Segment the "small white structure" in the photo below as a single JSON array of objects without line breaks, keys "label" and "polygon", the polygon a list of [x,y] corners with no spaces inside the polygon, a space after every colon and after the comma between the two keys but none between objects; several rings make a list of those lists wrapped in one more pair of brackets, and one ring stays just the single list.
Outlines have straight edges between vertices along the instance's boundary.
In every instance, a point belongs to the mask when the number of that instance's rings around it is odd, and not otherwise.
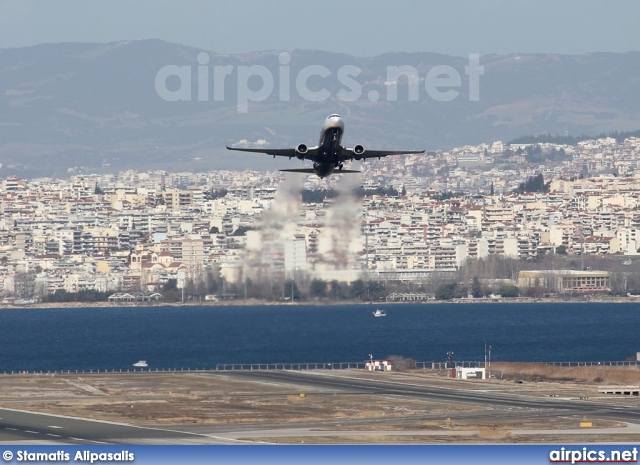
[{"label": "small white structure", "polygon": [[455,367],[456,374],[456,378],[461,379],[486,379],[486,368],[477,368]]},{"label": "small white structure", "polygon": [[391,361],[387,360],[369,360],[365,362],[365,369],[369,371],[391,371],[392,367]]},{"label": "small white structure", "polygon": [[633,386],[614,385],[610,386],[598,386],[598,393],[612,394],[632,396],[640,396],[640,386]]}]

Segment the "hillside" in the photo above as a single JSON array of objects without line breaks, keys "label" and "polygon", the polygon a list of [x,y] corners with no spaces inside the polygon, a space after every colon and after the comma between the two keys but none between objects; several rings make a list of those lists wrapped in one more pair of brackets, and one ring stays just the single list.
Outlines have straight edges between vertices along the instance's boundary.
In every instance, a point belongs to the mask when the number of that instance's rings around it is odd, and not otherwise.
[{"label": "hillside", "polygon": [[[429,53],[395,53],[366,58],[316,51],[290,51],[290,64],[281,65],[278,51],[231,55],[208,52],[209,62],[201,66],[197,58],[202,50],[156,40],[102,44],[60,43],[0,51],[0,177],[12,173],[27,175],[61,175],[72,166],[90,170],[132,168],[192,169],[275,168],[284,164],[258,155],[231,155],[223,149],[226,142],[267,140],[270,146],[293,146],[303,142],[315,145],[322,120],[332,112],[340,112],[346,119],[345,145],[363,143],[367,147],[425,148],[431,150],[541,133],[596,134],[603,132],[640,129],[640,52],[621,54],[601,53],[578,56],[548,55],[492,55],[479,57],[485,73],[479,77],[479,99],[469,99],[468,59]],[[243,93],[238,69],[255,65],[263,66],[274,78],[274,89],[263,102],[250,102],[246,114],[237,110]],[[191,74],[191,101],[166,101],[156,90],[156,76],[166,65],[186,66]],[[450,67],[460,76],[460,85],[451,88],[460,94],[449,101],[438,101],[428,94],[424,82],[436,65]],[[420,78],[418,99],[410,102],[406,79],[399,80],[397,101],[389,101],[388,66],[414,66]],[[303,67],[325,67],[330,73],[329,77],[311,76],[307,82],[310,91],[327,91],[331,97],[318,103],[302,97],[295,84]],[[339,97],[339,92],[351,90],[337,74],[345,65],[362,71],[354,78],[361,87],[361,96],[353,102]],[[225,79],[224,96],[215,100],[216,74],[226,65],[232,70]],[[208,97],[199,99],[198,68],[205,69],[209,79]],[[282,98],[277,90],[289,72],[290,100]],[[176,75],[161,83],[171,92],[182,89]],[[261,79],[254,76],[248,82],[248,89],[260,90]],[[370,102],[371,91],[377,92],[379,101]]]}]

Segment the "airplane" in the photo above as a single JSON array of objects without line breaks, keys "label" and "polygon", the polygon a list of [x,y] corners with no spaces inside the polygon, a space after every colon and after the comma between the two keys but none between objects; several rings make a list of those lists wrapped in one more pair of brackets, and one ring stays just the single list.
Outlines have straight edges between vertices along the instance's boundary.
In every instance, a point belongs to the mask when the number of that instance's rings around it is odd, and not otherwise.
[{"label": "airplane", "polygon": [[282,156],[291,158],[295,157],[301,160],[313,160],[313,168],[287,169],[279,170],[286,172],[313,173],[322,178],[328,177],[337,167],[339,173],[357,173],[357,170],[343,169],[345,161],[358,160],[375,157],[379,158],[390,155],[401,154],[420,154],[426,152],[422,150],[399,151],[395,150],[365,150],[364,146],[358,144],[351,148],[342,147],[341,142],[344,130],[344,123],[340,115],[332,114],[325,119],[321,132],[318,145],[314,147],[309,147],[305,144],[300,144],[294,148],[281,149],[243,148],[225,146],[229,150],[262,153],[275,156]]}]

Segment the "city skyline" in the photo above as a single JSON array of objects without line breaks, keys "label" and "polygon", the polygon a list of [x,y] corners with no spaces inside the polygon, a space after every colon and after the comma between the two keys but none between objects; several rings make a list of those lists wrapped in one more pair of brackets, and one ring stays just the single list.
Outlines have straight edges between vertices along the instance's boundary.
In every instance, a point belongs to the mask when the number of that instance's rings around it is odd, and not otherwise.
[{"label": "city skyline", "polygon": [[[351,296],[364,296],[363,278],[377,283],[374,293],[380,297],[405,298],[412,282],[422,298],[431,298],[444,278],[461,283],[460,294],[472,277],[482,276],[484,289],[516,282],[532,297],[546,288],[562,291],[636,292],[640,287],[635,270],[640,262],[640,222],[638,196],[640,189],[640,137],[621,139],[605,138],[568,144],[482,144],[422,155],[397,156],[366,165],[363,174],[321,181],[307,176],[258,171],[168,172],[160,170],[145,172],[128,171],[117,174],[74,174],[69,180],[5,178],[0,184],[0,258],[0,294],[4,299],[55,296],[56,292],[112,292],[116,298],[131,298],[131,292],[159,292],[180,299],[175,287],[200,296],[213,292],[279,298],[287,281],[294,293],[294,285],[323,296],[331,282],[344,282]],[[305,200],[302,191],[330,185],[332,189],[319,198]],[[517,273],[527,270],[539,273],[520,280]],[[353,190],[371,189],[366,196]]]}]

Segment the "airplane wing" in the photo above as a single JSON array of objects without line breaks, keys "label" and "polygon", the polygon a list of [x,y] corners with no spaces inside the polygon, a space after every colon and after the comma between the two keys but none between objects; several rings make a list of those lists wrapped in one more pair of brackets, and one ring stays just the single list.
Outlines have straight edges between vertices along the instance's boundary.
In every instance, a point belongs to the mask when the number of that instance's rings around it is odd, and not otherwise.
[{"label": "airplane wing", "polygon": [[[312,169],[301,168],[299,169],[282,169],[278,171],[285,172],[309,173],[314,173],[316,172]],[[341,170],[337,170],[333,171],[333,174],[352,173],[359,173],[362,171],[356,170],[343,169]]]},{"label": "airplane wing", "polygon": [[314,170],[310,168],[301,168],[299,169],[282,169],[278,171],[285,172],[305,173],[310,173],[308,174],[314,173]]},{"label": "airplane wing", "polygon": [[[268,155],[272,155],[275,159],[275,156],[282,156],[290,158],[297,157],[302,154],[298,152],[293,148],[281,149],[243,148],[230,147],[227,144],[226,149],[231,150],[248,152],[259,153],[263,153]],[[304,159],[310,160],[314,159],[317,152],[318,147],[310,147],[304,154]]]},{"label": "airplane wing", "polygon": [[425,150],[411,150],[407,151],[387,150],[365,150],[362,154],[358,155],[354,152],[354,148],[343,148],[341,153],[341,157],[344,161],[358,156],[362,159],[373,158],[379,158],[391,155],[406,154],[420,154],[425,153]]}]

